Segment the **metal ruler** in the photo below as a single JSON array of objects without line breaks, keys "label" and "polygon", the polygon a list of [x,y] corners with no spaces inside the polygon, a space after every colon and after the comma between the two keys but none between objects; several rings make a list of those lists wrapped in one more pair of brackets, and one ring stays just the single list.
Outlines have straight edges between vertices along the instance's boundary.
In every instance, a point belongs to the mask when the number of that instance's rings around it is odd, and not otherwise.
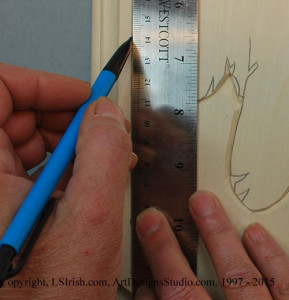
[{"label": "metal ruler", "polygon": [[[197,110],[198,88],[198,0],[133,0],[133,76],[132,99],[132,137],[134,150],[139,158],[139,162],[132,174],[132,209],[133,231],[135,226],[135,218],[143,210],[151,206],[158,207],[166,213],[169,221],[193,270],[196,272],[197,231],[191,219],[188,208],[188,198],[196,190],[197,184]],[[132,279],[141,280],[151,278],[135,233],[133,232],[132,243]]]}]

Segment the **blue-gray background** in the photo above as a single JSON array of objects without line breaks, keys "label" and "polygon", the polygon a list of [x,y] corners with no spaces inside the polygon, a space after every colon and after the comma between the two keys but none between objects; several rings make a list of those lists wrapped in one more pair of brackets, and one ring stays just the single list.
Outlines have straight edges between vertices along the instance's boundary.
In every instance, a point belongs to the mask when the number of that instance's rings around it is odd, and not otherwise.
[{"label": "blue-gray background", "polygon": [[[0,0],[0,61],[3,62],[35,69],[40,69],[79,78],[86,81],[90,81],[91,49],[91,0]],[[33,173],[39,166],[28,172]]]},{"label": "blue-gray background", "polygon": [[0,61],[16,65],[45,70],[75,77],[88,81],[90,81],[91,43],[91,0],[0,0]]}]

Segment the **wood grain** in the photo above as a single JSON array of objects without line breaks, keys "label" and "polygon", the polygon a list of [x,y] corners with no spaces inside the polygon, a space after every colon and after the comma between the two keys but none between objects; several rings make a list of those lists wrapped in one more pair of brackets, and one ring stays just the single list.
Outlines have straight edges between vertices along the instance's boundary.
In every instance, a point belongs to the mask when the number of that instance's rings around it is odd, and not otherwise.
[{"label": "wood grain", "polygon": [[[289,108],[289,62],[288,58],[289,40],[289,2],[285,0],[266,0],[221,0],[216,1],[200,0],[200,22],[199,99],[198,188],[210,190],[219,196],[240,237],[245,227],[252,222],[261,222],[289,253],[288,222],[287,212],[289,208],[288,192],[289,182],[289,122],[288,118]],[[93,21],[93,32],[94,36],[92,48],[93,58],[93,78],[120,42],[125,40],[131,33],[131,22],[132,0],[94,0]],[[130,115],[130,66],[129,62],[120,79],[117,92],[113,95],[125,112],[126,116]],[[124,270],[122,276],[130,278],[129,227],[129,193],[128,191],[124,224]],[[201,241],[199,245],[198,273],[201,279],[213,279],[213,267]],[[223,299],[222,292],[207,288],[216,299]]]}]

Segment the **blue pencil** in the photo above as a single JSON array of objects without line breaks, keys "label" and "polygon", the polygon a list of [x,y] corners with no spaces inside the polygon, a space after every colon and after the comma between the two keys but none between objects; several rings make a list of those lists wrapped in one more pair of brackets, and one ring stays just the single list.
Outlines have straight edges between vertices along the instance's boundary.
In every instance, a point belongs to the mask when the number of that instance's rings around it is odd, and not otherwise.
[{"label": "blue pencil", "polygon": [[129,55],[131,48],[132,40],[131,38],[120,46],[111,58],[99,75],[92,87],[91,95],[87,101],[80,107],[46,165],[21,206],[5,233],[0,242],[0,280],[6,279],[6,274],[11,267],[11,261],[15,255],[17,255],[23,246],[55,188],[60,179],[75,153],[75,148],[77,140],[78,131],[84,112],[90,103],[102,96],[107,96],[117,79]]}]

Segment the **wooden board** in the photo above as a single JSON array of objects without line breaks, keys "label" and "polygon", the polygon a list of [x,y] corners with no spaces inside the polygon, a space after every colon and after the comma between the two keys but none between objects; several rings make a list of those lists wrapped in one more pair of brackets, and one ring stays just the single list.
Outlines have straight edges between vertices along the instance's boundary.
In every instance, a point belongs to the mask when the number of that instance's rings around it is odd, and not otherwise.
[{"label": "wooden board", "polygon": [[[287,211],[289,207],[288,195],[289,173],[289,162],[287,133],[289,128],[288,114],[289,110],[288,59],[288,20],[289,4],[287,0],[271,1],[267,0],[249,1],[234,1],[222,0],[217,3],[208,0],[201,3],[200,48],[200,97],[208,97],[199,102],[198,183],[199,188],[211,190],[219,196],[237,231],[241,236],[245,227],[252,222],[259,222],[266,227],[289,254],[288,223]],[[199,245],[199,277],[212,279],[212,266],[202,244]],[[208,89],[213,81],[216,85],[222,79],[217,89]],[[227,79],[223,78],[225,66],[230,70]],[[212,291],[215,299],[223,299],[220,292],[219,298]]]},{"label": "wooden board", "polygon": [[[220,198],[237,231],[241,236],[245,227],[252,222],[260,222],[271,232],[289,254],[288,223],[287,213],[289,206],[288,194],[289,178],[289,140],[287,136],[289,129],[288,113],[289,109],[289,61],[287,57],[289,40],[289,2],[285,0],[272,1],[268,0],[220,0],[216,1],[200,0],[200,61],[199,80],[200,84],[199,95],[198,184],[199,189],[207,189],[217,194]],[[94,0],[94,19],[97,23],[94,28],[97,38],[94,46],[101,45],[101,49],[95,52],[96,60],[103,62],[104,53],[108,58],[118,44],[126,39],[131,33],[131,0]],[[130,117],[130,64],[120,79],[118,90],[113,96],[117,98],[127,117]],[[126,254],[123,261],[123,278],[130,278],[129,255],[129,194],[128,192],[124,222],[124,250]],[[213,269],[202,242],[199,246],[198,272],[201,279],[213,279]],[[211,290],[215,299],[223,299],[220,291]]]}]

